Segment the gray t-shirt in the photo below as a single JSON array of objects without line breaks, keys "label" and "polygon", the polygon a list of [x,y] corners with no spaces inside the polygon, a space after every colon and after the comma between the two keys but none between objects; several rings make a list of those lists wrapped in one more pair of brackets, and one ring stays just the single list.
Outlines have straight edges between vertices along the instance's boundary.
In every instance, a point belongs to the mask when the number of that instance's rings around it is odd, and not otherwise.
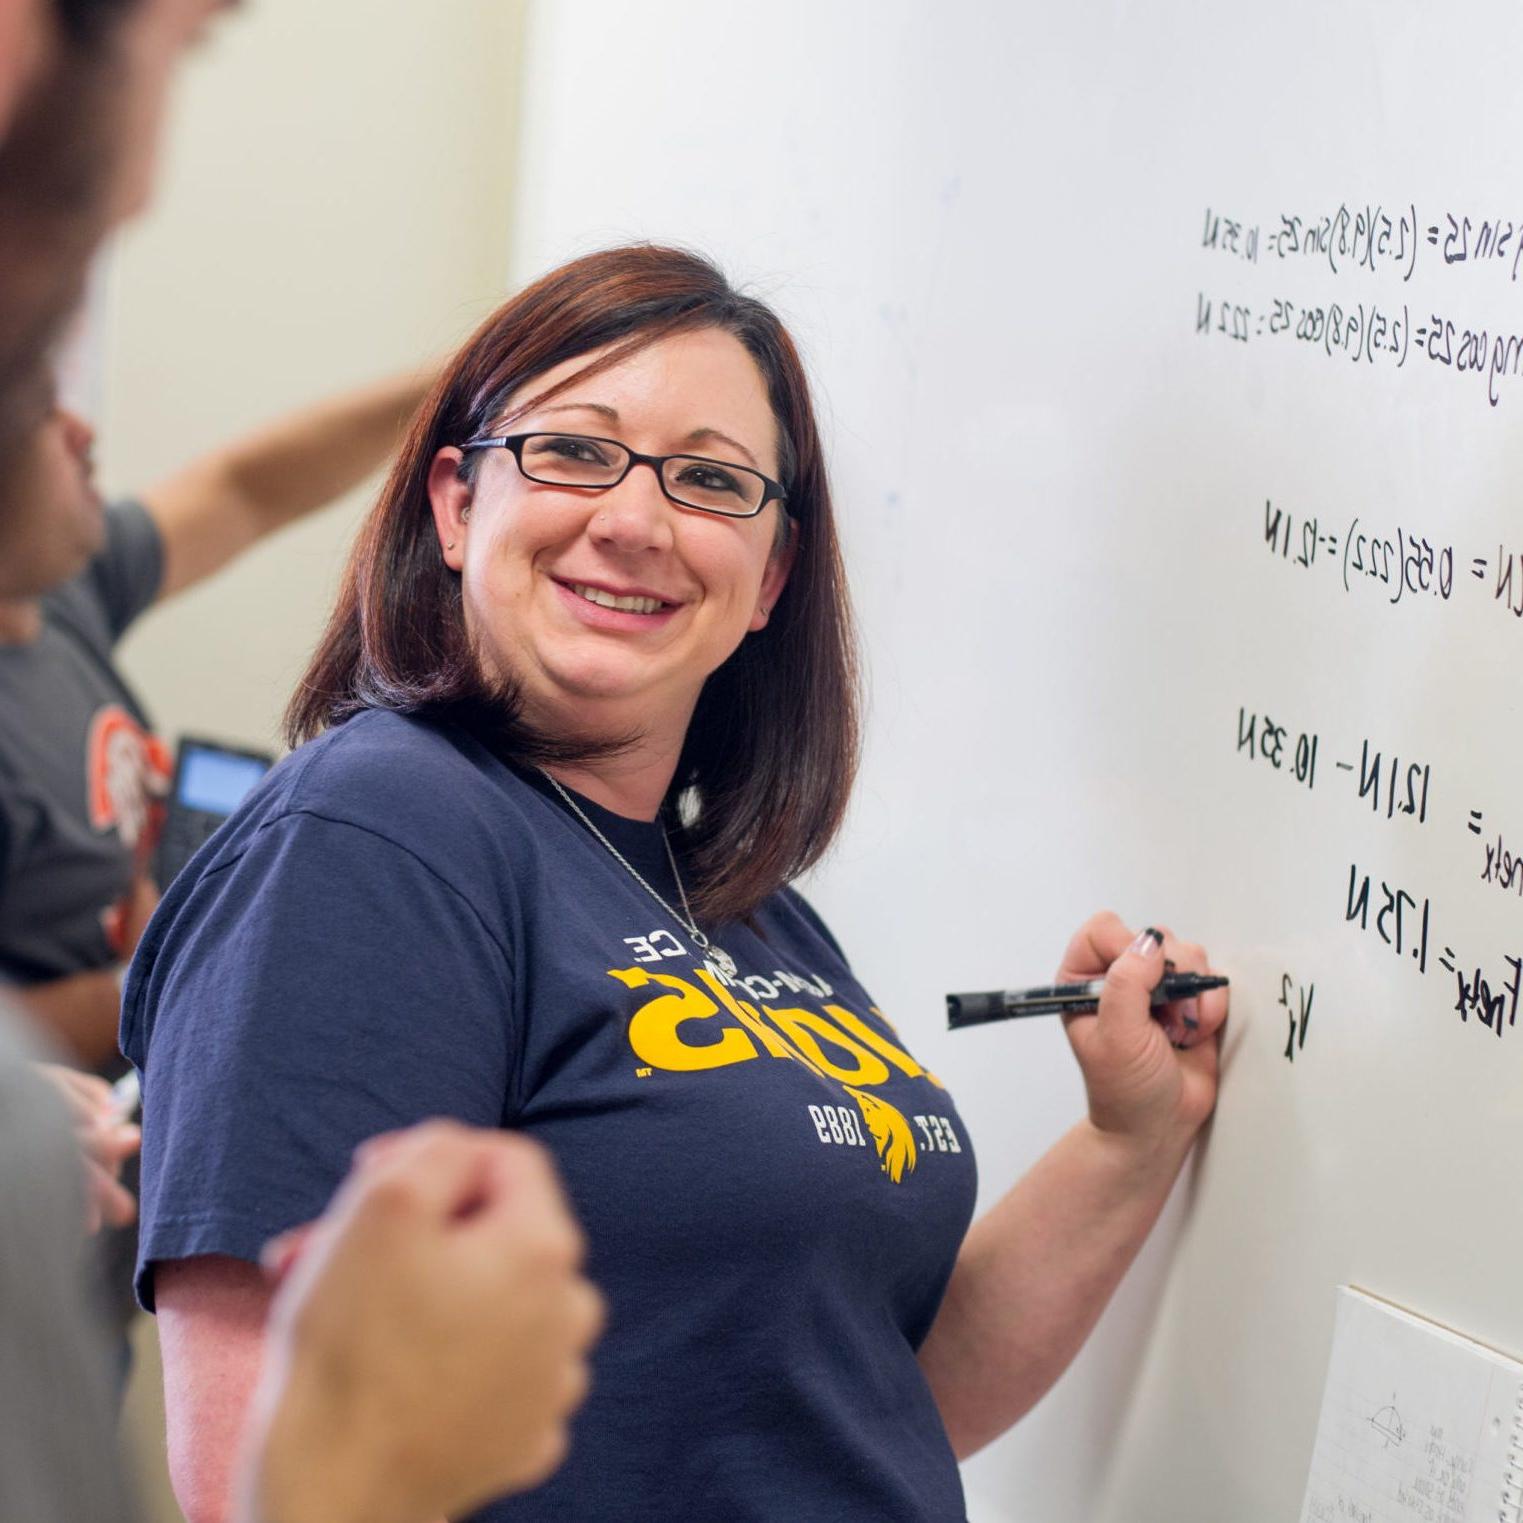
[{"label": "gray t-shirt", "polygon": [[113,965],[122,959],[126,897],[137,871],[146,867],[171,769],[167,748],[150,731],[146,715],[113,663],[113,648],[134,619],[153,601],[161,584],[163,555],[158,529],[141,504],[126,503],[107,509],[107,543],[83,573],[42,599],[43,630],[36,642],[0,646],[0,974],[22,985]]},{"label": "gray t-shirt", "polygon": [[123,1484],[101,1325],[87,1295],[82,1236],[84,1205],[79,1158],[60,1101],[29,1068],[32,1050],[0,1000],[0,1520],[30,1523],[127,1523],[136,1515]]},{"label": "gray t-shirt", "polygon": [[[129,502],[107,509],[105,546],[82,573],[42,599],[43,628],[38,639],[26,645],[0,645],[0,979],[23,985],[115,965],[123,960],[125,897],[152,849],[171,767],[164,746],[152,735],[143,709],[113,663],[114,647],[130,624],[154,599],[162,581],[163,550],[159,530],[141,504]],[[137,1238],[136,1226],[102,1232],[96,1246],[116,1323],[125,1328],[135,1313],[131,1285]],[[136,1190],[137,1162],[130,1160],[123,1181]],[[120,1060],[102,1070],[110,1078],[127,1068]]]}]

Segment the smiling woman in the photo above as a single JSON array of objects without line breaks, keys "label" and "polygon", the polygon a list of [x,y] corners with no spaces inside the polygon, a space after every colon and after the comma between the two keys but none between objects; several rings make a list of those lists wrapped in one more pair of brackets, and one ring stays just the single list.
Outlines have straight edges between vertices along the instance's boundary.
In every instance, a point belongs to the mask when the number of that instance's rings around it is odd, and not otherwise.
[{"label": "smiling woman", "polygon": [[[371,708],[450,715],[505,757],[566,765],[599,803],[648,820],[663,808],[680,824],[692,903],[706,919],[738,919],[818,859],[838,830],[855,770],[858,738],[855,645],[825,466],[802,365],[790,337],[767,307],[732,290],[712,264],[687,252],[640,245],[598,253],[555,270],[500,309],[465,345],[425,405],[360,538],[332,620],[287,716],[293,744]],[[618,798],[578,763],[623,752]],[[702,499],[720,494],[720,478],[704,471],[729,470],[744,517]],[[599,466],[599,484],[572,480],[574,455]],[[701,451],[699,458],[634,458],[641,451]]]},{"label": "smiling woman", "polygon": [[254,1266],[265,1238],[317,1215],[363,1139],[433,1115],[525,1132],[551,1150],[588,1238],[588,1273],[608,1300],[609,1327],[566,1461],[542,1487],[483,1509],[481,1523],[742,1518],[764,1523],[949,1523],[964,1516],[956,1461],[1012,1423],[1063,1370],[1146,1232],[1213,1097],[1224,995],[1151,1013],[1148,994],[1167,964],[1205,972],[1202,949],[1097,916],[1070,945],[1060,982],[1108,974],[1098,1013],[1071,1021],[1092,1112],[972,1230],[973,1150],[947,1088],[910,1053],[790,878],[825,850],[841,818],[856,756],[856,704],[851,629],[820,444],[799,360],[778,320],[689,253],[640,246],[592,256],[552,273],[509,303],[466,345],[424,406],[356,549],[337,609],[289,717],[297,751],[273,771],[176,881],[144,939],[127,989],[123,1045],[145,1074],[142,1294],[159,1299],[173,1465],[190,1523],[215,1523],[260,1359],[269,1294]]}]

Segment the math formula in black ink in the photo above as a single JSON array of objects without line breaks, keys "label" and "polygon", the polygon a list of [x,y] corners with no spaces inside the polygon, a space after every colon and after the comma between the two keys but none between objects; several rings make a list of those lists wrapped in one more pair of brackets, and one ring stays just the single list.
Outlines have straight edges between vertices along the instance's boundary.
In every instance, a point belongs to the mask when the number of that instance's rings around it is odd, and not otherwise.
[{"label": "math formula in black ink", "polygon": [[1199,246],[1204,250],[1238,257],[1248,263],[1325,270],[1330,276],[1381,275],[1409,284],[1420,268],[1441,271],[1468,264],[1515,285],[1523,273],[1523,207],[1516,216],[1489,211],[1441,209],[1431,218],[1420,218],[1415,203],[1391,205],[1366,201],[1356,204],[1345,202],[1330,210],[1280,210],[1259,223],[1207,206]]},{"label": "math formula in black ink", "polygon": [[[1258,222],[1207,208],[1199,248],[1215,262],[1201,267],[1194,307],[1195,333],[1241,344],[1286,343],[1332,358],[1405,370],[1411,361],[1466,379],[1495,409],[1509,384],[1523,377],[1523,332],[1510,317],[1501,324],[1488,323],[1453,303],[1486,294],[1474,281],[1456,285],[1458,271],[1495,276],[1513,286],[1523,268],[1523,218],[1448,209],[1422,218],[1416,206],[1345,202],[1328,212],[1279,212]],[[1387,285],[1384,297],[1365,288],[1339,290],[1352,277]],[[1254,272],[1255,291],[1239,289],[1233,270]],[[1445,288],[1429,290],[1428,276],[1445,280]]]},{"label": "math formula in black ink", "polygon": [[1409,955],[1420,974],[1427,971],[1431,901],[1425,896],[1419,899],[1406,888],[1392,885],[1383,879],[1376,880],[1355,863],[1350,865],[1345,918],[1361,931],[1371,933],[1398,957]]},{"label": "math formula in black ink", "polygon": [[[1439,976],[1446,988],[1446,1009],[1458,1025],[1500,1036],[1515,1028],[1523,995],[1523,955],[1512,948],[1461,952],[1443,936],[1452,928],[1458,941],[1475,940],[1463,918],[1444,923],[1429,887],[1394,871],[1377,855],[1349,859],[1334,894],[1326,895],[1330,907],[1351,934],[1421,979]],[[1236,756],[1258,777],[1280,776],[1298,792],[1329,791],[1354,816],[1378,822],[1382,831],[1448,832],[1458,840],[1459,814],[1447,810],[1432,762],[1372,735],[1343,740],[1294,720],[1279,719],[1266,709],[1245,704],[1237,709],[1233,734]],[[1491,825],[1483,809],[1468,808],[1462,822],[1477,882],[1523,907],[1523,852],[1509,843],[1523,840]],[[1306,1046],[1316,988],[1284,973],[1276,1001],[1286,1013],[1288,1029],[1283,1056],[1293,1062]]]},{"label": "math formula in black ink", "polygon": [[1445,604],[1457,595],[1489,597],[1492,605],[1516,620],[1523,619],[1523,554],[1506,544],[1460,550],[1401,524],[1378,523],[1357,512],[1335,525],[1328,510],[1299,515],[1267,498],[1264,503],[1262,534],[1268,553],[1292,568],[1309,571],[1321,567],[1320,576],[1337,580],[1344,592],[1379,596],[1392,605],[1424,599]]},{"label": "math formula in black ink", "polygon": [[[1369,737],[1361,737],[1357,760],[1337,758],[1333,764],[1336,772],[1349,774],[1349,802],[1389,821],[1408,819],[1420,826],[1427,823],[1432,765],[1383,747]],[[1309,790],[1315,788],[1321,736],[1277,721],[1271,714],[1240,706],[1237,717],[1237,754],[1251,762],[1256,761]],[[1523,857],[1517,860],[1518,882],[1523,894]]]}]

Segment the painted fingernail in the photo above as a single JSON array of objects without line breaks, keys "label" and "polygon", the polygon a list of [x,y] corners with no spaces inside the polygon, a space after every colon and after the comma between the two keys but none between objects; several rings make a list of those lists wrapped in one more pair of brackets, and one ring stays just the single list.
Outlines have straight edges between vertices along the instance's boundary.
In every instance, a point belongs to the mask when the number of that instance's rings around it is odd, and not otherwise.
[{"label": "painted fingernail", "polygon": [[1192,998],[1181,1006],[1180,1015],[1184,1026],[1192,1031],[1198,1030],[1200,1023],[1198,1017],[1198,1001]]},{"label": "painted fingernail", "polygon": [[1151,926],[1139,934],[1129,948],[1130,954],[1138,956],[1150,956],[1163,942],[1162,934]]}]

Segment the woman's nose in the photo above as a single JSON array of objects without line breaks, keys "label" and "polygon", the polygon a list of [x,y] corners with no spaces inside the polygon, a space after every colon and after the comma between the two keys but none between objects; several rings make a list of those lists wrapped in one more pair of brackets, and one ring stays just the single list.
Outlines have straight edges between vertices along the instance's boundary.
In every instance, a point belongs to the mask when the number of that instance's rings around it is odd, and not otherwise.
[{"label": "woman's nose", "polygon": [[668,548],[671,543],[673,506],[666,497],[654,466],[644,462],[637,462],[621,482],[601,493],[589,530],[594,536],[627,549]]}]

